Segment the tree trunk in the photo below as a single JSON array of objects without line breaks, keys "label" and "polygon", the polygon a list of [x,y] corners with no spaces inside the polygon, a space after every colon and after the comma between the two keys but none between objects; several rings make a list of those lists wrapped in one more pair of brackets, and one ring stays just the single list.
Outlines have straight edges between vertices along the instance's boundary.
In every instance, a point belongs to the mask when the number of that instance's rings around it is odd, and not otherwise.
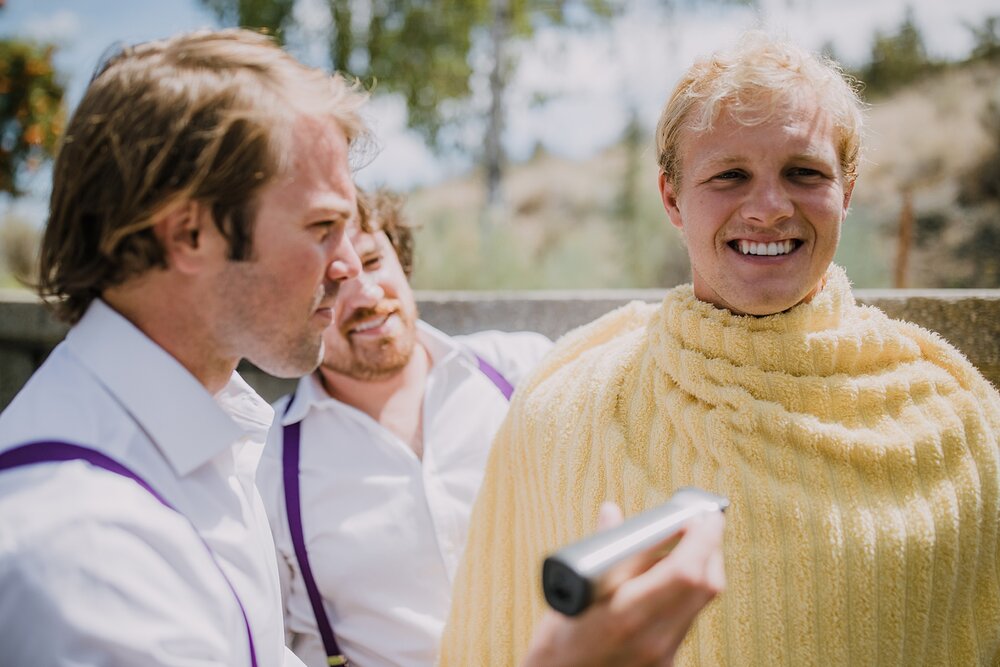
[{"label": "tree trunk", "polygon": [[503,205],[502,181],[504,162],[504,153],[502,143],[502,137],[504,126],[504,94],[506,85],[505,58],[505,47],[510,31],[510,0],[491,0],[493,20],[490,30],[490,37],[493,60],[489,79],[490,87],[490,104],[484,146],[483,164],[486,183],[486,206],[488,212],[494,212]]},{"label": "tree trunk", "polygon": [[899,219],[898,242],[894,281],[894,287],[899,289],[907,287],[907,275],[914,217],[912,197],[912,190],[910,186],[904,186],[901,190],[902,204]]}]

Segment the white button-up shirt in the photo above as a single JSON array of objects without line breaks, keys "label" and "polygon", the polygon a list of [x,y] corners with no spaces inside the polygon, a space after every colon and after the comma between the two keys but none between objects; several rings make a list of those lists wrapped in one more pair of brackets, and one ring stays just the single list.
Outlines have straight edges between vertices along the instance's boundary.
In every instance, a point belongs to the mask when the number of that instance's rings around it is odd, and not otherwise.
[{"label": "white button-up shirt", "polygon": [[251,626],[259,666],[301,665],[284,647],[279,586],[266,514],[253,483],[257,460],[273,416],[271,408],[236,374],[215,398],[179,363],[105,303],[96,301],[0,417],[0,452],[36,440],[60,440],[96,449],[134,471],[181,513],[172,512],[132,480],[79,461],[33,465],[0,472],[0,665],[250,665],[246,627],[236,598],[198,534],[206,541],[241,600]]},{"label": "white button-up shirt", "polygon": [[479,369],[474,354],[478,354],[516,386],[550,348],[551,342],[540,334],[491,332],[451,338],[421,322],[417,337],[433,358],[423,403],[423,460],[418,459],[409,445],[361,411],[329,397],[315,375],[301,379],[287,414],[287,398],[275,404],[278,415],[258,470],[258,483],[270,517],[277,547],[289,642],[307,665],[326,665],[324,650],[291,543],[281,481],[281,425],[301,421],[300,480],[303,530],[310,563],[341,651],[358,667],[393,665],[410,667],[433,664],[450,603],[452,580],[465,544],[472,503],[479,488],[492,438],[506,414],[508,403],[499,390]]}]

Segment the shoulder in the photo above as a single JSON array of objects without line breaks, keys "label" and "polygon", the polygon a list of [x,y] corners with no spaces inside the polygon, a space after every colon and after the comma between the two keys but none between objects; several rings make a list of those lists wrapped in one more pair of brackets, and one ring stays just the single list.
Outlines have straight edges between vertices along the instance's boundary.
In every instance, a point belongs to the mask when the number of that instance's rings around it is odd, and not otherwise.
[{"label": "shoulder", "polygon": [[615,378],[627,373],[645,345],[647,325],[660,306],[641,302],[632,302],[612,311],[592,322],[569,332],[560,338],[530,378],[519,391],[512,406],[512,413],[516,416],[546,420],[563,411],[571,418],[586,406],[592,407],[593,391],[596,387],[609,387],[615,384]]},{"label": "shoulder", "polygon": [[80,365],[65,346],[59,345],[30,379],[0,416],[0,451],[29,442],[43,440],[61,440],[99,448],[113,457],[119,457],[128,448],[138,430],[126,411],[96,379]]},{"label": "shoulder", "polygon": [[74,461],[4,473],[0,493],[0,524],[5,525],[0,541],[0,587],[4,592],[4,604],[0,606],[0,633],[7,655],[33,656],[32,664],[55,663],[81,641],[117,663],[148,662],[155,647],[171,637],[182,637],[203,652],[225,661],[232,657],[223,635],[211,629],[225,627],[233,611],[227,605],[233,598],[190,524],[182,516],[167,509],[131,480]]},{"label": "shoulder", "polygon": [[464,346],[493,366],[513,384],[518,385],[537,365],[552,347],[553,342],[543,335],[535,332],[504,332],[491,330],[472,334],[453,337],[455,341]]},{"label": "shoulder", "polygon": [[970,391],[991,402],[1000,403],[1000,395],[997,390],[958,348],[935,331],[905,320],[892,319],[880,310],[872,306],[858,306],[870,317],[879,318],[884,326],[890,327],[914,348],[921,361],[932,365],[952,378],[965,390]]},{"label": "shoulder", "polygon": [[591,365],[588,359],[601,358],[613,363],[634,348],[638,340],[642,339],[650,320],[659,309],[659,305],[637,301],[633,301],[612,311],[593,321],[569,332],[559,339],[543,365],[542,376],[550,376],[562,368],[569,366],[577,367],[578,372]]}]

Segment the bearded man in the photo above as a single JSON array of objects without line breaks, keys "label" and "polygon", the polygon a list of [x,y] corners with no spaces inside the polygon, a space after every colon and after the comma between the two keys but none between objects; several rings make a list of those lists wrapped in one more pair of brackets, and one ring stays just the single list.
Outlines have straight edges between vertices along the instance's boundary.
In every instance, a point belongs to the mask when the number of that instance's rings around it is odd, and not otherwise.
[{"label": "bearded man", "polygon": [[[272,431],[258,477],[276,539],[285,601],[286,626],[292,648],[307,664],[326,665],[322,635],[334,636],[342,652],[356,665],[432,665],[450,602],[451,583],[463,549],[472,502],[479,487],[493,435],[506,414],[510,391],[552,346],[541,334],[490,331],[452,338],[419,320],[414,295],[408,281],[412,266],[413,239],[397,198],[383,191],[367,195],[359,190],[359,222],[350,236],[363,265],[360,275],[344,282],[334,304],[336,319],[325,334],[325,355],[319,370],[301,380],[293,396],[275,403],[279,422]],[[297,487],[306,555],[297,559],[287,500],[292,486]],[[309,563],[322,602],[320,610],[312,608],[301,561]],[[292,465],[298,467],[299,475],[281,478]],[[289,444],[290,433],[300,434],[301,445]],[[287,459],[293,445],[298,448],[297,461]]]}]

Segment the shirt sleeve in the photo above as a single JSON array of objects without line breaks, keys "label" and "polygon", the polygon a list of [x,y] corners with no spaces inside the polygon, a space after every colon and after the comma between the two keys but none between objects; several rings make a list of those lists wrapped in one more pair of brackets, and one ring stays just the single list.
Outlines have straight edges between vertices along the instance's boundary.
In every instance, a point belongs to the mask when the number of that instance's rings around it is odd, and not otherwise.
[{"label": "shirt sleeve", "polygon": [[183,517],[155,506],[139,521],[137,511],[110,517],[79,513],[72,521],[50,522],[39,532],[20,531],[15,542],[7,541],[0,549],[0,642],[3,664],[20,665],[250,665],[247,632],[237,600],[203,544]]}]

